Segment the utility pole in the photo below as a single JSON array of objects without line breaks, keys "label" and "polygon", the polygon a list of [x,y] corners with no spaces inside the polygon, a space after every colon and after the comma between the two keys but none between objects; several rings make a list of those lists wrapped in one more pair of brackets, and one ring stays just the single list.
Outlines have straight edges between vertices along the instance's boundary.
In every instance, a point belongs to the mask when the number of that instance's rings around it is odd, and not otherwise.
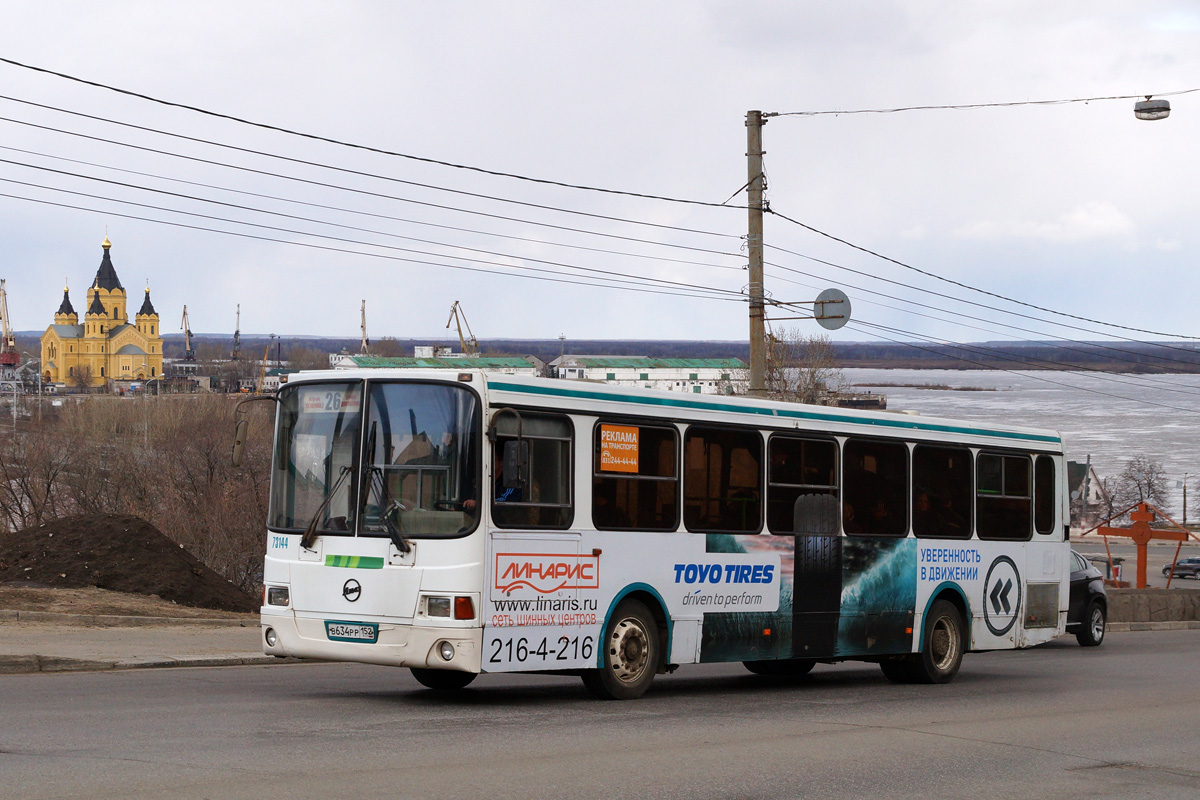
[{"label": "utility pole", "polygon": [[765,349],[763,259],[763,204],[764,180],[762,162],[762,126],[766,120],[760,110],[750,110],[746,115],[748,174],[747,190],[748,202],[748,230],[747,241],[749,264],[749,310],[750,396],[760,396],[765,394]]}]

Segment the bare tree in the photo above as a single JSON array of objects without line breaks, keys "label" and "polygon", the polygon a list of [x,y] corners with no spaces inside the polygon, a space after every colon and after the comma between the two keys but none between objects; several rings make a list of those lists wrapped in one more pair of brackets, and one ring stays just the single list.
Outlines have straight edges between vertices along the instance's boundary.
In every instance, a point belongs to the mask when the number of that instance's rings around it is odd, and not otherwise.
[{"label": "bare tree", "polygon": [[264,527],[269,482],[272,408],[257,403],[242,410],[250,423],[242,466],[234,469],[230,458],[236,399],[220,395],[191,395],[132,401],[98,397],[65,406],[55,419],[32,425],[21,436],[0,438],[0,531],[20,529],[72,514],[124,513],[141,517],[243,589],[253,591],[261,576]]},{"label": "bare tree", "polygon": [[412,354],[405,352],[399,341],[394,337],[385,336],[377,340],[372,343],[372,355],[387,357],[401,357]]},{"label": "bare tree", "polygon": [[93,372],[90,365],[81,365],[74,368],[74,372],[69,375],[67,379],[68,385],[79,390],[86,391],[90,390],[93,378]]},{"label": "bare tree", "polygon": [[289,348],[287,358],[289,366],[294,369],[327,369],[329,365],[329,359],[327,354],[318,350],[301,346],[293,346]]},{"label": "bare tree", "polygon": [[1127,518],[1126,514],[1114,515],[1140,502],[1145,502],[1164,508],[1168,502],[1168,484],[1162,462],[1157,461],[1146,455],[1137,455],[1127,461],[1122,470],[1117,476],[1107,476],[1102,479],[1105,499],[1102,511],[1103,516],[1114,522],[1118,522]]},{"label": "bare tree", "polygon": [[848,382],[839,366],[829,336],[821,334],[806,336],[796,328],[785,328],[768,341],[768,362],[765,377],[766,388],[769,394],[779,399],[812,404],[831,404],[833,395],[843,390]]}]

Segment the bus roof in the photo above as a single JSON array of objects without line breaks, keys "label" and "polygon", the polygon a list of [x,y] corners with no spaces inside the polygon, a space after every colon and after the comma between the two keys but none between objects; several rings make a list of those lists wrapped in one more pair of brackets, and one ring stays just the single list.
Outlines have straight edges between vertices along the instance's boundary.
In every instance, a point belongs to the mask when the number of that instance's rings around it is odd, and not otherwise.
[{"label": "bus roof", "polygon": [[736,396],[706,395],[648,389],[595,382],[501,374],[481,370],[353,369],[303,372],[292,374],[288,383],[315,380],[350,380],[378,378],[459,382],[459,375],[470,374],[472,385],[487,395],[489,405],[534,405],[581,411],[603,404],[607,412],[672,419],[689,415],[707,422],[724,421],[779,429],[800,428],[826,432],[840,431],[860,435],[909,436],[933,440],[950,439],[1002,446],[1006,444],[1062,452],[1062,436],[1055,430],[965,421],[892,412],[845,409]]}]

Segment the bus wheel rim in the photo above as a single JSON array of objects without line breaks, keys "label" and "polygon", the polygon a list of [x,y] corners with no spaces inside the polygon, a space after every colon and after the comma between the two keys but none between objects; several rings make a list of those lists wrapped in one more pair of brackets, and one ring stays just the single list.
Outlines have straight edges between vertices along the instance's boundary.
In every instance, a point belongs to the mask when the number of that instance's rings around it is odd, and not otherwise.
[{"label": "bus wheel rim", "polygon": [[613,628],[609,643],[609,664],[615,677],[625,683],[636,682],[644,673],[647,667],[649,656],[649,635],[638,619],[630,617],[621,620]]},{"label": "bus wheel rim", "polygon": [[949,617],[943,617],[937,619],[934,623],[930,638],[930,654],[935,667],[940,671],[945,671],[953,665],[959,644],[957,628]]}]

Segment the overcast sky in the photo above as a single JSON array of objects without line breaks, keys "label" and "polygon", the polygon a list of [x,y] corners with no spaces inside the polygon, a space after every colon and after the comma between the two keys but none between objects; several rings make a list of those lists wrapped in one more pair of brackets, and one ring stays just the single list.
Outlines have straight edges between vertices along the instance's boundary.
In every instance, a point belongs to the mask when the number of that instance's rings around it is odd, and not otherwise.
[{"label": "overcast sky", "polygon": [[[1168,93],[1200,88],[1200,4],[1193,2],[694,2],[316,3],[7,2],[0,56],[125,89],[267,124],[430,159],[573,184],[738,206],[745,204],[747,109],[786,113]],[[60,302],[64,278],[81,313],[107,230],[117,271],[136,308],[147,279],[166,333],[176,329],[185,303],[195,332],[232,332],[238,302],[243,332],[357,336],[363,298],[371,337],[443,337],[451,302],[460,300],[477,337],[745,339],[745,212],[562,188],[340,147],[220,120],[0,63],[0,192],[54,203],[0,197],[3,266],[15,328],[43,330]],[[769,205],[778,213],[928,273],[1059,312],[1176,335],[1200,336],[1197,320],[1200,102],[1200,92],[1172,97],[1167,121],[1137,122],[1132,100],[866,115],[772,117],[764,130]],[[1029,309],[938,281],[768,216],[767,292],[780,301],[811,301],[820,289],[840,286],[851,297],[855,322],[887,326],[837,331],[838,341],[901,336],[900,331],[961,341],[1141,334]],[[129,124],[259,151],[260,155],[135,129]],[[585,286],[517,275],[602,284]]]}]

